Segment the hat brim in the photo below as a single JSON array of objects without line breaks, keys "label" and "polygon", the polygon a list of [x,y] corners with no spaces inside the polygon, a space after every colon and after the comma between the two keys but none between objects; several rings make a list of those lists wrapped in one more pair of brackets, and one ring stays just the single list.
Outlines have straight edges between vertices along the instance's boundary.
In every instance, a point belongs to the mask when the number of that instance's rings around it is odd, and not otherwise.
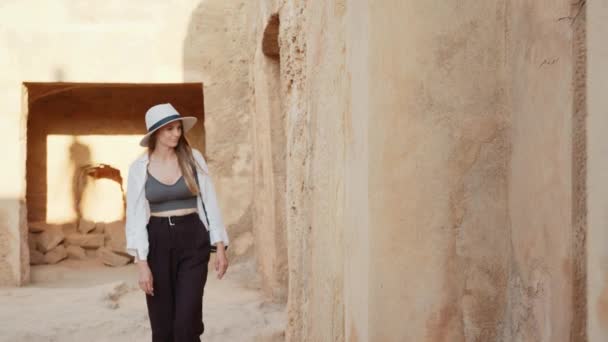
[{"label": "hat brim", "polygon": [[140,146],[145,147],[149,146],[148,145],[149,140],[151,136],[154,132],[170,123],[181,120],[183,125],[182,134],[184,134],[190,130],[194,125],[197,121],[196,117],[187,116],[185,117],[181,117],[174,120],[169,121],[164,124],[145,134],[140,141]]}]

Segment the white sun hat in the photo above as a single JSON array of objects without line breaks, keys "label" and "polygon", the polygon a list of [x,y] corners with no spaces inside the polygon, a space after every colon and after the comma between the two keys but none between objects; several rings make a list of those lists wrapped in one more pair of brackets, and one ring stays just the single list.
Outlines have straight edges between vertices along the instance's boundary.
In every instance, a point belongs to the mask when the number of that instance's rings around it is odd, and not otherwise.
[{"label": "white sun hat", "polygon": [[165,103],[163,104],[159,104],[152,107],[146,112],[145,119],[147,128],[147,132],[141,140],[139,145],[147,148],[149,139],[153,132],[165,125],[178,120],[182,120],[183,129],[182,130],[182,135],[192,128],[197,121],[197,117],[187,116],[181,116],[179,112],[169,103]]}]

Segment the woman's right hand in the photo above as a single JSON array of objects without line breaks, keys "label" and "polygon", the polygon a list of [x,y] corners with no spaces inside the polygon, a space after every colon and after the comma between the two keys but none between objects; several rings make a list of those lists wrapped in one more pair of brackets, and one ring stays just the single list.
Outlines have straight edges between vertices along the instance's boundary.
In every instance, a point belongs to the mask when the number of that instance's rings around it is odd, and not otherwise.
[{"label": "woman's right hand", "polygon": [[138,279],[139,286],[145,293],[152,296],[154,295],[153,284],[153,278],[152,273],[148,265],[147,261],[141,260],[137,262],[139,274],[139,281]]}]

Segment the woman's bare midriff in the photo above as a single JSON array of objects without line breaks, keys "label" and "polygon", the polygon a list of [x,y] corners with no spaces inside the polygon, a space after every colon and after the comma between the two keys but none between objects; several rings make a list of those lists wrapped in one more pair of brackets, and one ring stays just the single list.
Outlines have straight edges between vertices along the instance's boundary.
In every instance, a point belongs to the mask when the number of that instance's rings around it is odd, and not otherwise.
[{"label": "woman's bare midriff", "polygon": [[197,208],[187,208],[183,209],[178,209],[159,212],[155,212],[150,214],[152,216],[164,217],[171,216],[181,216],[196,212],[197,212]]}]

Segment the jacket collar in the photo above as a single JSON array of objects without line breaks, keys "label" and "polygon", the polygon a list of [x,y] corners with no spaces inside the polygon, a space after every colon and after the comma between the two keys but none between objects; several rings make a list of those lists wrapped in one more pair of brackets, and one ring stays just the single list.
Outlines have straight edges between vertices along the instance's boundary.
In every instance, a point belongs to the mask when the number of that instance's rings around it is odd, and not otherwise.
[{"label": "jacket collar", "polygon": [[147,163],[149,158],[148,153],[146,150],[145,152],[136,159],[136,163]]}]

